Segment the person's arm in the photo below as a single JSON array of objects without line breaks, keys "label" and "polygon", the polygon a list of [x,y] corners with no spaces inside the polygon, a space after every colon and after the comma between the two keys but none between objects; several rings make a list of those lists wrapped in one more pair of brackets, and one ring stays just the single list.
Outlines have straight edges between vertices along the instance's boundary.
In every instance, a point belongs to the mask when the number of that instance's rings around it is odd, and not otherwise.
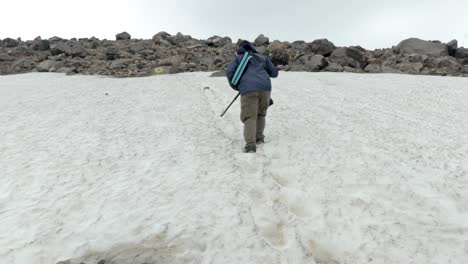
[{"label": "person's arm", "polygon": [[277,69],[268,57],[265,57],[266,63],[266,70],[270,77],[274,78],[278,77],[278,73],[279,74]]},{"label": "person's arm", "polygon": [[234,76],[236,70],[238,66],[238,64],[237,57],[234,57],[234,58],[229,65],[227,69],[227,73],[226,74],[229,81],[230,84]]},{"label": "person's arm", "polygon": [[237,55],[231,62],[228,67],[227,70],[226,74],[229,84],[234,90],[238,91],[238,88],[232,85],[232,80],[238,67],[238,63],[239,64],[237,60]]}]

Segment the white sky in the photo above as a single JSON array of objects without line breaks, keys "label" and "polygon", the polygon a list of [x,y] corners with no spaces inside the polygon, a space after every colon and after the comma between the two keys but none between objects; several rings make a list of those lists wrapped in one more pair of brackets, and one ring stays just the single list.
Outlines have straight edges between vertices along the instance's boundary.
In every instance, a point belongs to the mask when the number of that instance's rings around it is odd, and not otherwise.
[{"label": "white sky", "polygon": [[127,31],[135,38],[150,38],[159,31],[166,31],[172,34],[180,32],[199,38],[207,38],[213,35],[229,36],[235,41],[239,38],[254,39],[258,34],[263,33],[273,39],[310,41],[320,38],[327,38],[339,46],[360,45],[366,48],[378,48],[389,47],[408,37],[417,37],[425,39],[436,39],[446,42],[456,38],[460,45],[468,46],[468,1],[462,0],[353,0],[240,0],[234,1],[208,0],[31,0],[0,0],[0,38],[9,37],[27,39],[32,39],[39,35],[45,38],[56,36],[67,38],[95,36],[99,38],[114,39],[116,33]]}]

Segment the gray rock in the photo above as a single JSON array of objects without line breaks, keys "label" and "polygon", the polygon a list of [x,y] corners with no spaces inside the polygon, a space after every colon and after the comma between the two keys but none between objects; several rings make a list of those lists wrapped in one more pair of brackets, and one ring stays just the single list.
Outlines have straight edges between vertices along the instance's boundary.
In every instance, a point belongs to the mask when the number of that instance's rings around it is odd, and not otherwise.
[{"label": "gray rock", "polygon": [[299,71],[316,72],[320,71],[320,70],[328,65],[328,63],[322,55],[312,55],[308,54],[310,55],[305,55],[300,58],[291,65],[290,70],[291,71]]},{"label": "gray rock", "polygon": [[174,36],[169,38],[169,41],[174,45],[178,45],[178,44],[186,42],[192,40],[192,37],[189,35],[185,35],[179,32]]},{"label": "gray rock", "polygon": [[60,73],[64,73],[69,75],[70,74],[76,73],[76,69],[68,67],[62,67],[58,68],[55,72]]},{"label": "gray rock", "polygon": [[14,61],[16,58],[15,57],[8,54],[2,53],[0,53],[0,62],[5,61]]},{"label": "gray rock", "polygon": [[170,41],[171,37],[172,36],[168,33],[163,31],[154,35],[152,39],[155,44],[166,46],[172,46],[172,42]]},{"label": "gray rock", "polygon": [[40,72],[50,72],[52,68],[53,69],[57,69],[61,67],[62,63],[54,60],[48,60],[41,62],[37,67],[37,71]]},{"label": "gray rock", "polygon": [[131,59],[117,59],[110,62],[110,65],[109,65],[112,70],[127,68],[130,63],[131,65],[132,61]]},{"label": "gray rock", "polygon": [[262,34],[261,34],[255,39],[254,44],[258,47],[262,46],[270,44],[269,43],[269,38],[265,36]]},{"label": "gray rock", "polygon": [[454,56],[455,52],[456,53],[458,46],[458,41],[454,39],[454,40],[451,41],[447,43],[448,51],[450,56]]},{"label": "gray rock", "polygon": [[108,47],[105,51],[104,53],[106,57],[107,60],[115,60],[120,58],[120,53],[118,48],[116,47]]},{"label": "gray rock", "polygon": [[362,68],[366,66],[366,60],[362,52],[355,48],[339,48],[334,50],[331,54],[330,58],[331,62],[337,63],[343,66],[349,66],[355,68]]},{"label": "gray rock", "polygon": [[419,74],[421,70],[424,66],[421,62],[411,63],[413,62],[403,62],[397,65],[397,69],[402,72],[412,74]]},{"label": "gray rock", "polygon": [[131,35],[130,34],[126,32],[123,32],[116,35],[116,40],[129,40],[131,39]]},{"label": "gray rock", "polygon": [[208,46],[219,47],[223,47],[227,45],[232,43],[232,41],[229,37],[225,37],[223,38],[218,36],[214,36],[210,38],[206,41],[206,43]]},{"label": "gray rock", "polygon": [[51,45],[51,54],[54,55],[58,55],[63,53],[69,56],[76,57],[85,57],[86,55],[86,50],[76,41],[69,41],[65,42],[61,42],[54,44]]},{"label": "gray rock", "polygon": [[10,48],[17,47],[19,45],[19,41],[11,38],[5,38],[3,41],[3,42],[5,46],[5,47]]},{"label": "gray rock", "polygon": [[33,42],[31,46],[32,49],[38,51],[45,51],[50,49],[50,44],[49,40],[42,40],[41,37],[37,37]]},{"label": "gray rock", "polygon": [[465,48],[461,47],[460,49],[459,47],[454,55],[456,58],[461,59],[468,58],[468,48]]},{"label": "gray rock", "polygon": [[454,74],[452,73],[460,72],[462,67],[462,66],[455,58],[447,56],[448,57],[442,57],[437,59],[437,67],[444,70],[445,72]]},{"label": "gray rock", "polygon": [[325,66],[324,71],[331,72],[343,72],[344,70],[343,66],[339,65],[341,64],[335,63],[330,63],[326,68]]},{"label": "gray rock", "polygon": [[382,73],[382,68],[381,64],[377,63],[372,63],[368,65],[367,65],[365,69],[364,68],[365,72],[372,73]]},{"label": "gray rock", "polygon": [[319,39],[312,42],[312,43],[307,45],[307,50],[312,52],[318,54],[325,56],[329,56],[333,51],[336,48],[334,44],[328,40],[326,39]]},{"label": "gray rock", "polygon": [[280,51],[286,50],[287,49],[291,47],[291,45],[289,43],[285,42],[281,42],[277,40],[276,40],[269,44],[267,50],[271,52]]},{"label": "gray rock", "polygon": [[399,43],[397,47],[400,51],[400,53],[405,54],[412,54],[429,55],[437,57],[444,56],[448,56],[449,54],[447,45],[430,41],[426,41],[416,38],[411,38],[403,41]]}]

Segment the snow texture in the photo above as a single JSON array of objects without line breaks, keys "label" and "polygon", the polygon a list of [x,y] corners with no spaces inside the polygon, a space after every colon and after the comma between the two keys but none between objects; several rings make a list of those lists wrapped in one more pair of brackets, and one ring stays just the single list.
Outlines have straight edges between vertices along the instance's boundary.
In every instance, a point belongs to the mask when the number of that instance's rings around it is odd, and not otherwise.
[{"label": "snow texture", "polygon": [[134,79],[124,79],[35,73],[0,77],[0,263],[19,264],[47,264],[65,260],[94,264],[103,258],[109,263],[349,263],[379,263],[464,264],[468,258],[468,79],[401,75],[366,75],[339,73],[283,73],[274,83],[274,105],[269,111],[265,144],[254,154],[243,154],[242,127],[239,118],[239,102],[235,103],[224,118],[218,117],[235,95],[224,78],[208,78],[209,73],[192,73]]}]

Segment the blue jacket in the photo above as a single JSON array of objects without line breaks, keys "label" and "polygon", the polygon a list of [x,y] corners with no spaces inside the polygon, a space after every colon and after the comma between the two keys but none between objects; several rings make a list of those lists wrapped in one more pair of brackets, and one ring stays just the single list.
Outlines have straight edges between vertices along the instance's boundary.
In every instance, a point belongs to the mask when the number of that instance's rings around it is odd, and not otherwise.
[{"label": "blue jacket", "polygon": [[230,84],[237,68],[242,59],[244,54],[250,51],[253,56],[249,62],[247,67],[237,86],[232,88],[238,91],[243,95],[249,92],[256,91],[271,91],[272,87],[270,77],[274,78],[278,76],[278,71],[269,58],[259,54],[251,44],[244,44],[237,52],[236,56],[231,62],[228,67],[227,72],[227,77]]}]

